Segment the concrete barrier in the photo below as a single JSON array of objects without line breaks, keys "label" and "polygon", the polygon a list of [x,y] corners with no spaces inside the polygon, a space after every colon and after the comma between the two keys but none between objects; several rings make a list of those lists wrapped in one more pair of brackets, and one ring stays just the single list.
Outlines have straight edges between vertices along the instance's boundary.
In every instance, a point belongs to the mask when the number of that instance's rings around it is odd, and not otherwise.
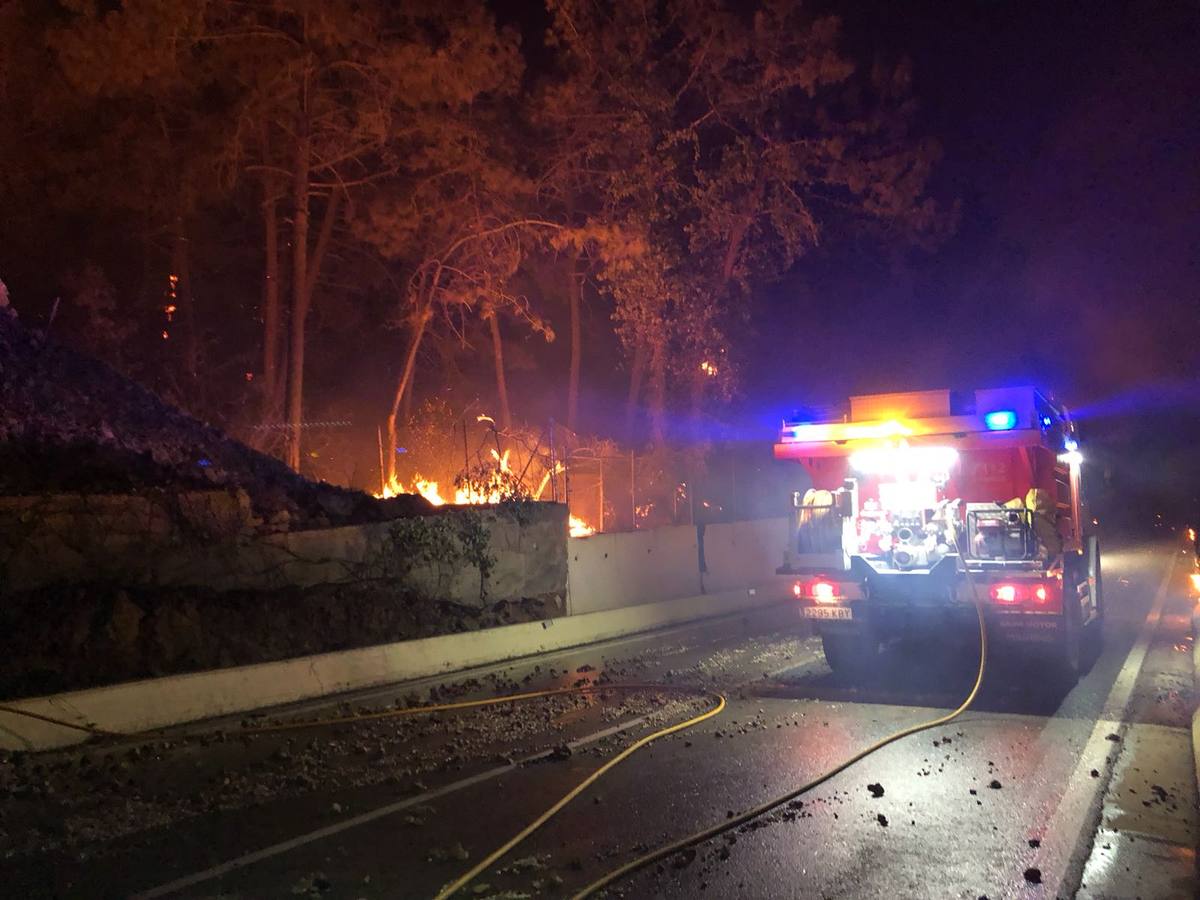
[{"label": "concrete barrier", "polygon": [[[1200,606],[1193,611],[1191,622],[1193,638],[1193,702],[1200,698]],[[1191,734],[1196,783],[1200,789],[1200,702],[1194,711],[1191,724]]]},{"label": "concrete barrier", "polygon": [[771,573],[782,563],[787,546],[790,526],[789,518],[782,517],[709,525],[705,527],[703,537],[705,568],[702,581],[705,592],[725,591],[752,584],[766,573]]},{"label": "concrete barrier", "polygon": [[[778,602],[787,596],[787,580],[772,578],[755,588],[673,599],[572,616],[262,664],[174,676],[11,702],[12,708],[118,733],[128,734],[386,684],[402,682],[614,638],[684,622],[748,610]],[[11,750],[40,750],[77,744],[88,737],[83,732],[0,710],[0,748]]]},{"label": "concrete barrier", "polygon": [[[699,595],[705,591],[700,577],[697,531],[694,526],[670,526],[627,533],[608,533],[570,540],[568,544],[568,612],[573,615],[584,614],[653,602],[658,600]],[[771,570],[758,572],[758,581],[769,574]],[[755,581],[744,581],[741,587],[749,586]]]},{"label": "concrete barrier", "polygon": [[[700,530],[693,526],[674,526],[627,533],[601,534],[568,542],[569,613],[583,614],[672,598],[741,589],[763,582],[782,562],[788,539],[789,520],[783,517],[709,525]],[[700,563],[701,532],[703,544],[704,571]]]}]

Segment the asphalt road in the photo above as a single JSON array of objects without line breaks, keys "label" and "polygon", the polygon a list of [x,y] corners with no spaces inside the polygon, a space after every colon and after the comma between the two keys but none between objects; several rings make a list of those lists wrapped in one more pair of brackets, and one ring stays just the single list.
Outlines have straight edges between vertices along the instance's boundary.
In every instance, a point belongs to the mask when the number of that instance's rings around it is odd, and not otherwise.
[{"label": "asphalt road", "polygon": [[[0,762],[0,893],[16,897],[428,897],[514,834],[621,748],[650,731],[710,708],[712,699],[654,691],[559,697],[496,707],[247,736],[245,725],[608,680],[694,685],[729,698],[723,714],[635,753],[469,886],[462,897],[563,897],[634,855],[785,792],[897,728],[935,717],[958,704],[972,681],[976,648],[900,647],[889,653],[877,679],[858,688],[837,681],[792,608],[775,608],[473,672],[448,683],[427,682],[371,692],[337,706],[313,704],[250,720],[210,724],[152,741],[128,741]],[[997,651],[976,705],[955,722],[890,745],[793,803],[620,883],[610,897],[1194,897],[1199,826],[1188,724],[1193,707],[1187,574],[1177,546],[1107,553],[1105,650],[1090,672],[1071,688],[1048,682],[1027,659]]]}]

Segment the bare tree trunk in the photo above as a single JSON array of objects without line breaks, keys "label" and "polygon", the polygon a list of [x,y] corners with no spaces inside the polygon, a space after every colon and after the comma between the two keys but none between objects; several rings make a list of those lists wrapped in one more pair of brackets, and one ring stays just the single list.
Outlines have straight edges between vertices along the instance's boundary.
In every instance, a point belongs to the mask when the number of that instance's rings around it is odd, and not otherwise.
[{"label": "bare tree trunk", "polygon": [[571,257],[568,275],[568,288],[570,331],[570,363],[567,405],[567,428],[575,434],[577,428],[578,406],[581,360],[581,323],[582,277],[578,270],[579,254],[577,250]]},{"label": "bare tree trunk", "polygon": [[[735,268],[752,219],[752,214],[748,213],[736,223],[730,234],[722,262],[721,273],[716,285],[717,299],[724,302],[733,278]],[[702,361],[696,364],[689,377],[689,428],[692,441],[702,441],[705,437],[702,426],[702,414],[706,387],[710,375],[701,368]],[[761,193],[762,182],[761,177],[753,195],[756,199]],[[714,366],[717,360],[709,360]]]},{"label": "bare tree trunk", "polygon": [[[263,358],[263,374],[261,418],[263,424],[269,426],[278,424],[282,418],[286,380],[286,346],[282,324],[283,319],[280,289],[279,238],[276,191],[273,177],[263,176],[264,202]],[[264,446],[272,435],[273,429],[267,428],[264,432]],[[266,142],[264,136],[264,159],[266,159]]]},{"label": "bare tree trunk", "polygon": [[493,310],[488,317],[489,326],[493,345],[496,380],[500,409],[500,420],[501,428],[507,432],[511,431],[512,425],[512,419],[506,380],[503,355],[503,341],[499,325],[499,317],[497,311]]},{"label": "bare tree trunk", "polygon": [[290,327],[289,370],[287,401],[287,464],[299,472],[300,462],[306,315],[308,310],[308,237],[310,214],[310,188],[309,177],[310,155],[310,139],[307,131],[306,110],[302,110],[298,125],[295,166],[293,179],[292,304]]},{"label": "bare tree trunk", "polygon": [[306,296],[310,307],[316,292],[317,281],[322,269],[324,259],[327,253],[338,213],[342,194],[340,190],[334,190],[329,196],[319,230],[317,239],[308,262],[308,280],[306,290]]},{"label": "bare tree trunk", "polygon": [[637,410],[640,399],[642,384],[646,368],[647,354],[645,343],[639,340],[635,346],[634,353],[631,365],[629,390],[626,403],[625,416],[625,430],[626,438],[632,446],[635,442],[635,430]]},{"label": "bare tree trunk", "polygon": [[[292,370],[289,385],[288,427],[289,439],[288,446],[289,464],[298,469],[303,396],[303,369],[306,338],[306,319],[311,308],[317,282],[332,236],[333,228],[338,214],[341,192],[336,191],[330,195],[319,227],[317,239],[311,253],[307,252],[306,243],[301,243],[299,238],[301,219],[306,240],[310,219],[311,198],[306,177],[303,193],[305,204],[303,215],[296,215],[297,230],[292,253],[305,256],[300,269],[294,255],[293,260],[294,279],[305,278],[302,294],[293,284],[293,311],[291,326],[293,348],[290,360],[299,360]],[[293,397],[291,388],[298,386]]]},{"label": "bare tree trunk", "polygon": [[665,348],[661,341],[656,341],[651,353],[650,368],[650,415],[652,439],[656,447],[663,447],[666,443],[665,431],[666,379],[666,359]]},{"label": "bare tree trunk", "polygon": [[415,393],[415,379],[416,371],[414,367],[413,373],[411,373],[408,386],[405,392],[401,408],[401,421],[408,424],[412,419],[413,401]]},{"label": "bare tree trunk", "polygon": [[389,486],[396,483],[396,452],[398,431],[397,418],[401,404],[413,381],[417,356],[431,313],[427,304],[423,300],[421,306],[414,314],[411,337],[400,379],[398,382],[386,423],[386,443],[383,449],[386,459],[386,479]]},{"label": "bare tree trunk", "polygon": [[701,418],[707,375],[704,371],[698,367],[691,375],[689,410],[692,434],[692,439],[697,441],[703,439],[701,424]]},{"label": "bare tree trunk", "polygon": [[193,412],[197,411],[199,401],[198,390],[199,325],[190,276],[190,249],[186,226],[182,218],[176,218],[173,240],[172,263],[173,274],[177,280],[175,287],[176,302],[184,328],[184,347],[183,360],[186,388],[184,402]]},{"label": "bare tree trunk", "polygon": [[749,227],[751,220],[747,215],[737,223],[732,230],[722,264],[720,285],[723,290],[732,279],[735,266],[740,252],[741,246]]}]

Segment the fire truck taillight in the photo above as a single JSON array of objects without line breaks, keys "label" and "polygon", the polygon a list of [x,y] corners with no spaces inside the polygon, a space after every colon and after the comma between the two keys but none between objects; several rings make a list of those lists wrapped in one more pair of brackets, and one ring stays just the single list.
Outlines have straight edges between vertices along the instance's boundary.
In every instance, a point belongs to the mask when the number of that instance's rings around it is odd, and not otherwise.
[{"label": "fire truck taillight", "polygon": [[809,584],[808,590],[811,598],[819,603],[833,603],[837,598],[837,590],[834,584],[828,581],[822,580],[815,580]]},{"label": "fire truck taillight", "polygon": [[803,598],[803,586],[800,581],[793,584],[793,590],[794,596],[798,599]]},{"label": "fire truck taillight", "polygon": [[1055,582],[1025,583],[1003,583],[993,584],[990,589],[990,597],[994,602],[1004,605],[1018,605],[1025,604],[1038,607],[1044,607],[1050,612],[1059,606],[1061,590]]},{"label": "fire truck taillight", "polygon": [[993,600],[1000,603],[1011,604],[1019,602],[1025,599],[1026,593],[1024,587],[1014,584],[994,584],[991,589],[991,596]]}]

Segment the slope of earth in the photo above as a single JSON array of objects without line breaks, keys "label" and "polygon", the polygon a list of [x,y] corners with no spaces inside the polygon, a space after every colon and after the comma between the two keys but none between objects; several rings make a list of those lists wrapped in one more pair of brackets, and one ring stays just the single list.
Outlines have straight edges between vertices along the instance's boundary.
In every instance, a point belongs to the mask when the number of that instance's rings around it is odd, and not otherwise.
[{"label": "slope of earth", "polygon": [[39,332],[24,328],[9,308],[0,309],[0,496],[72,492],[130,493],[159,488],[186,490],[220,487],[245,489],[258,517],[277,522],[284,511],[291,530],[388,519],[423,514],[433,509],[422,497],[407,495],[382,501],[360,492],[305,480],[276,459],[255,451],[175,408],[107,366],[59,344]]}]

